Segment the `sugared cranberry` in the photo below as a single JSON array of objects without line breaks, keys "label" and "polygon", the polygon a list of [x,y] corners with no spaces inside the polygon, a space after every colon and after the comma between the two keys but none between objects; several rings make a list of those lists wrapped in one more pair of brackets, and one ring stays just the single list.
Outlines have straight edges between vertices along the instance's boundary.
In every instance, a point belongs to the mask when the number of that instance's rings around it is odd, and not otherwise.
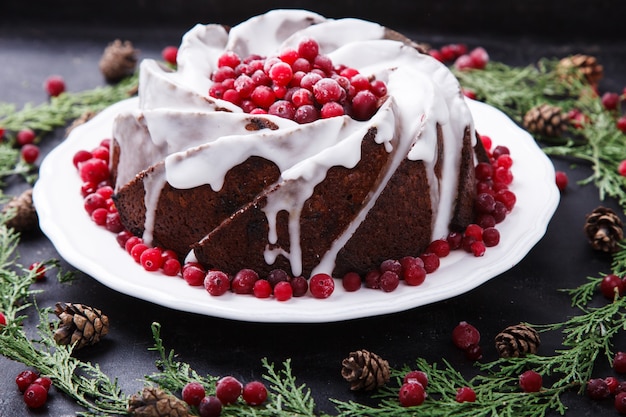
[{"label": "sugared cranberry", "polygon": [[450,245],[448,241],[444,239],[437,239],[432,242],[428,247],[427,251],[433,253],[441,258],[448,256],[450,252]]},{"label": "sugared cranberry", "polygon": [[177,60],[178,48],[175,46],[167,46],[161,51],[161,55],[164,61],[171,65],[175,65],[177,64]]},{"label": "sugared cranberry", "polygon": [[226,405],[235,403],[242,393],[243,389],[243,386],[241,382],[235,378],[231,376],[225,376],[217,381],[216,386],[216,397],[220,400],[222,404]]},{"label": "sugared cranberry", "polygon": [[460,403],[467,402],[475,402],[476,400],[476,394],[474,390],[470,387],[465,386],[458,389],[456,393],[455,400]]},{"label": "sugared cranberry", "polygon": [[452,331],[452,340],[455,345],[460,349],[464,350],[468,349],[471,345],[478,345],[480,341],[480,334],[478,330],[474,326],[470,324],[465,321],[461,321]]},{"label": "sugared cranberry", "polygon": [[604,378],[604,379],[608,387],[611,394],[615,394],[619,385],[620,381],[616,378],[612,376],[611,376]]},{"label": "sugared cranberry", "polygon": [[323,105],[320,111],[320,117],[323,119],[342,116],[345,114],[343,106],[337,102],[328,102]]},{"label": "sugared cranberry", "polygon": [[91,215],[95,210],[99,208],[106,209],[106,199],[101,195],[96,192],[87,196],[83,201],[83,206],[87,214]]},{"label": "sugared cranberry", "polygon": [[486,251],[486,247],[483,241],[475,241],[470,244],[471,253],[476,257],[480,257],[484,255]]},{"label": "sugared cranberry", "polygon": [[297,50],[300,57],[307,59],[309,61],[313,61],[319,53],[319,45],[315,39],[308,38],[301,41],[298,46]]},{"label": "sugared cranberry", "polygon": [[58,97],[61,93],[65,92],[66,87],[65,82],[62,76],[58,75],[52,75],[45,79],[44,88],[48,94],[48,95],[52,97]]},{"label": "sugared cranberry", "polygon": [[403,379],[403,383],[409,383],[414,381],[419,383],[425,388],[427,388],[428,384],[428,376],[425,372],[418,370],[413,370],[406,373]]},{"label": "sugared cranberry", "polygon": [[258,381],[253,381],[246,384],[243,389],[242,396],[243,400],[249,405],[255,406],[264,403],[266,400],[268,395],[267,390],[265,386],[262,382]]},{"label": "sugared cranberry", "polygon": [[334,291],[334,280],[330,275],[322,273],[318,273],[310,278],[309,288],[311,293],[315,298],[324,299],[329,297]]},{"label": "sugared cranberry", "polygon": [[[515,205],[516,201],[516,196],[513,192],[509,190],[504,189],[498,191],[495,196],[495,200],[502,202],[508,211],[512,211]],[[494,208],[495,210],[495,205]]]},{"label": "sugared cranberry", "polygon": [[477,47],[469,52],[469,56],[473,65],[473,68],[480,69],[484,69],[489,61],[489,56],[485,49],[481,47]]},{"label": "sugared cranberry", "polygon": [[455,250],[460,248],[462,243],[463,235],[462,233],[454,232],[450,232],[446,238],[446,239],[450,245],[451,250]]},{"label": "sugared cranberry", "polygon": [[109,212],[106,219],[105,226],[107,230],[113,233],[118,233],[124,230],[124,226],[121,222],[120,216],[118,212]]},{"label": "sugared cranberry", "polygon": [[438,256],[434,253],[423,253],[420,257],[424,264],[424,269],[425,269],[427,273],[432,273],[438,269],[440,265],[440,260]]},{"label": "sugared cranberry", "polygon": [[481,359],[482,357],[482,349],[480,345],[478,344],[471,344],[465,351],[465,355],[468,360],[473,361],[477,361]]},{"label": "sugared cranberry", "polygon": [[421,405],[424,401],[426,397],[425,389],[420,383],[414,382],[409,382],[403,384],[400,388],[398,397],[400,404],[404,407],[409,407]]},{"label": "sugared cranberry", "polygon": [[414,286],[420,285],[425,281],[427,272],[424,268],[424,263],[421,258],[417,258],[408,256],[403,258],[400,260],[402,267],[402,277],[407,285]]},{"label": "sugared cranberry", "polygon": [[234,69],[235,67],[241,63],[241,60],[239,56],[234,52],[230,51],[225,51],[218,59],[218,67],[230,67]]},{"label": "sugared cranberry", "polygon": [[203,398],[205,397],[206,393],[204,386],[201,383],[193,381],[195,382],[190,382],[185,385],[182,390],[182,399],[188,404],[192,406],[198,406]]},{"label": "sugared cranberry", "polygon": [[79,173],[81,180],[85,182],[89,182],[97,184],[109,178],[109,171],[108,164],[104,160],[97,158],[92,158],[79,164]]},{"label": "sugared cranberry", "polygon": [[230,288],[230,281],[228,277],[224,272],[216,270],[209,270],[204,279],[204,286],[206,290],[210,295],[215,296],[220,296],[226,293]]},{"label": "sugared cranberry", "polygon": [[614,92],[606,92],[602,95],[601,100],[603,107],[607,110],[616,110],[619,104],[620,98],[619,94],[618,94]]},{"label": "sugared cranberry", "polygon": [[284,100],[278,100],[271,104],[268,110],[268,114],[278,116],[290,120],[294,120],[295,116],[295,108],[291,102]]},{"label": "sugared cranberry", "polygon": [[336,80],[331,78],[323,78],[314,84],[313,89],[313,93],[315,98],[317,102],[323,105],[324,103],[339,101],[344,93],[342,88]]},{"label": "sugared cranberry", "polygon": [[380,288],[385,292],[392,292],[398,287],[399,283],[399,279],[398,274],[392,271],[386,271],[381,274],[379,281]]},{"label": "sugared cranberry", "polygon": [[532,370],[528,370],[523,373],[519,376],[519,385],[521,389],[525,392],[537,392],[541,390],[542,384],[542,376],[538,373]]},{"label": "sugared cranberry", "polygon": [[476,211],[480,214],[488,214],[492,213],[495,209],[496,200],[492,194],[484,192],[477,195],[475,202]]},{"label": "sugared cranberry", "polygon": [[499,244],[500,238],[500,234],[498,230],[494,227],[488,227],[483,230],[483,242],[486,247],[491,247],[496,246]]}]

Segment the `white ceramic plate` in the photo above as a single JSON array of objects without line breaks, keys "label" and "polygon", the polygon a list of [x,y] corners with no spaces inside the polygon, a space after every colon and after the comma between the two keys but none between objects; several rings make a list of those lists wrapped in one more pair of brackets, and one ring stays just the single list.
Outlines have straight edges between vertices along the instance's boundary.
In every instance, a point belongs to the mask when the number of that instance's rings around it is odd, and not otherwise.
[{"label": "white ceramic plate", "polygon": [[417,287],[401,285],[394,292],[388,293],[364,288],[354,293],[346,293],[337,280],[335,292],[327,299],[321,300],[308,296],[291,299],[285,302],[228,293],[219,297],[210,296],[202,287],[189,287],[183,279],[143,270],[117,243],[114,235],[92,222],[84,210],[80,190],[81,182],[72,163],[73,154],[80,149],[92,149],[104,138],[109,137],[114,116],[119,112],[137,106],[137,99],[129,99],[109,107],[87,123],[74,129],[67,139],[52,151],[41,164],[40,177],[34,188],[34,200],[39,216],[41,228],[52,242],[61,256],[72,265],[116,291],[174,309],[230,319],[257,322],[329,322],[366,317],[402,311],[457,296],[478,286],[516,265],[543,236],[559,201],[559,193],[555,183],[555,173],[552,163],[538,147],[531,136],[520,128],[501,112],[480,102],[468,101],[478,132],[491,137],[495,145],[500,144],[509,147],[514,161],[513,171],[514,177],[513,190],[517,197],[516,207],[498,227],[501,233],[500,245],[487,249],[485,256],[477,258],[458,250],[444,259],[436,272],[427,276],[425,283]]}]

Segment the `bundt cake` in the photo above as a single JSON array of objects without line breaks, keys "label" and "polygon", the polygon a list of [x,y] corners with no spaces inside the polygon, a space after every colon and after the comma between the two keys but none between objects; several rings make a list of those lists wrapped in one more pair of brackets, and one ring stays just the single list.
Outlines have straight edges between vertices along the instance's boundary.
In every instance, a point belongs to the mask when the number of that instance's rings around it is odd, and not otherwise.
[{"label": "bundt cake", "polygon": [[[216,24],[194,26],[182,39],[175,70],[153,60],[144,60],[140,65],[139,108],[116,117],[112,139],[111,170],[115,186],[115,202],[124,226],[147,243],[174,250],[182,260],[191,258],[207,267],[233,274],[246,267],[265,275],[276,267],[304,277],[320,272],[339,276],[350,271],[364,274],[387,259],[419,254],[435,239],[446,237],[450,230],[463,230],[473,219],[475,191],[474,172],[477,142],[472,119],[456,79],[445,66],[423,52],[404,36],[375,23],[354,19],[328,19],[311,12],[299,10],[274,10],[230,28]],[[315,91],[322,79],[326,89]]]}]

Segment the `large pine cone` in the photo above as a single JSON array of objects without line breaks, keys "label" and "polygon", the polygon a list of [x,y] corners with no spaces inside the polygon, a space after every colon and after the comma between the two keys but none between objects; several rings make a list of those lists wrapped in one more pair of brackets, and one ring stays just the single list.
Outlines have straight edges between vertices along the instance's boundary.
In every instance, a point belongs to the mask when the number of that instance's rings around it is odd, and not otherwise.
[{"label": "large pine cone", "polygon": [[596,58],[592,56],[580,54],[570,56],[560,60],[557,70],[566,77],[568,72],[575,70],[579,71],[591,86],[597,86],[599,82],[603,77],[603,66],[598,63]]},{"label": "large pine cone", "polygon": [[530,109],[525,115],[523,119],[523,125],[529,132],[551,137],[559,137],[566,129],[567,124],[565,115],[560,107],[550,105],[544,103]]},{"label": "large pine cone", "polygon": [[495,346],[499,353],[500,357],[504,358],[517,357],[521,357],[530,354],[536,354],[540,343],[540,339],[537,331],[533,328],[529,326],[521,324],[517,324],[506,328],[495,337]]},{"label": "large pine cone", "polygon": [[594,249],[609,253],[615,252],[620,249],[618,244],[624,239],[623,225],[622,221],[618,215],[612,210],[608,208],[600,206],[595,209],[591,213],[587,215],[585,220],[584,231],[588,238],[591,245]]},{"label": "large pine cone", "polygon": [[348,358],[345,358],[342,362],[342,375],[350,384],[351,390],[361,390],[370,391],[382,386],[389,381],[390,375],[389,363],[374,353],[364,350],[359,350],[350,353]]},{"label": "large pine cone", "polygon": [[60,323],[54,334],[54,338],[57,343],[61,345],[76,344],[74,349],[79,349],[96,343],[108,333],[109,325],[108,317],[99,310],[82,304],[63,303],[57,303],[55,309],[55,314],[59,317]]},{"label": "large pine cone", "polygon": [[133,416],[140,417],[189,417],[189,412],[188,407],[185,402],[170,394],[156,387],[145,387],[140,394],[134,394],[129,400],[128,413]]}]

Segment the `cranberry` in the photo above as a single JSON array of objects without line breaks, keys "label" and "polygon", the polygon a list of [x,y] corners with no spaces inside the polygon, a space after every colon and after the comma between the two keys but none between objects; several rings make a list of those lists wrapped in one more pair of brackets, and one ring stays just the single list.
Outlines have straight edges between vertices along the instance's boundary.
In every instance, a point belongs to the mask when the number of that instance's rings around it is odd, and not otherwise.
[{"label": "cranberry", "polygon": [[371,91],[367,90],[363,90],[356,93],[353,99],[352,104],[352,116],[357,120],[361,120],[361,121],[370,119],[373,116],[377,109],[378,99]]},{"label": "cranberry", "polygon": [[96,192],[87,196],[83,201],[83,206],[87,214],[91,215],[96,209],[101,208],[106,209],[106,199],[101,195]]},{"label": "cranberry", "polygon": [[562,171],[556,171],[555,176],[555,181],[558,188],[561,192],[566,190],[568,183],[568,177],[566,173]]},{"label": "cranberry", "polygon": [[118,212],[109,212],[107,215],[105,226],[107,230],[113,233],[118,233],[124,230],[124,226],[121,222],[120,216]]},{"label": "cranberry", "polygon": [[514,207],[516,202],[516,196],[511,190],[502,189],[497,192],[495,196],[495,200],[503,203],[509,213]]},{"label": "cranberry", "polygon": [[303,105],[298,107],[295,112],[294,119],[297,123],[302,124],[309,123],[318,120],[320,116],[319,110],[313,105]]},{"label": "cranberry", "polygon": [[601,293],[603,294],[606,299],[612,300],[618,295],[622,295],[624,292],[624,283],[621,278],[614,274],[607,274],[602,280],[599,285]]},{"label": "cranberry", "polygon": [[617,128],[621,131],[621,132],[626,133],[626,115],[619,117],[616,123]]},{"label": "cranberry", "polygon": [[462,242],[463,236],[461,233],[455,232],[450,232],[446,238],[446,239],[450,245],[451,250],[455,250],[460,248]]},{"label": "cranberry", "polygon": [[56,97],[65,91],[66,87],[63,77],[56,75],[51,75],[45,80],[44,84],[44,88],[48,95],[52,97]]},{"label": "cranberry", "polygon": [[272,286],[273,288],[278,282],[285,281],[289,281],[290,277],[287,272],[281,269],[275,269],[271,271],[270,271],[267,277],[267,279]]},{"label": "cranberry", "polygon": [[36,134],[35,133],[32,129],[28,128],[24,128],[24,129],[19,130],[16,135],[16,144],[20,147],[21,147],[27,144],[31,144],[35,142],[36,138]]},{"label": "cranberry", "polygon": [[408,407],[421,405],[424,401],[426,397],[425,389],[420,383],[414,382],[409,382],[402,385],[399,391],[399,398],[400,404],[404,407]]},{"label": "cranberry", "polygon": [[344,91],[337,81],[331,78],[323,78],[317,81],[313,87],[313,92],[314,96],[318,103],[322,105],[326,103],[340,100]]},{"label": "cranberry", "polygon": [[235,52],[229,51],[225,51],[218,59],[218,67],[227,67],[234,68],[242,62],[240,58]]},{"label": "cranberry", "polygon": [[349,292],[353,292],[359,290],[361,287],[362,281],[360,275],[355,272],[350,272],[343,276],[342,281],[342,285],[345,290]]},{"label": "cranberry", "polygon": [[48,392],[46,388],[41,385],[37,384],[32,384],[25,390],[23,398],[26,405],[30,408],[40,408],[45,404],[47,400]]},{"label": "cranberry", "polygon": [[175,66],[177,64],[177,60],[178,48],[175,46],[167,46],[161,51],[161,55],[164,61],[171,65]]},{"label": "cranberry", "polygon": [[488,227],[483,230],[483,242],[486,247],[491,247],[496,246],[499,244],[500,238],[500,234],[498,230],[496,228],[492,227]]},{"label": "cranberry", "polygon": [[319,53],[319,44],[314,39],[308,38],[301,41],[298,46],[297,50],[300,57],[307,59],[309,61],[313,61]]},{"label": "cranberry", "polygon": [[222,404],[226,405],[235,403],[241,394],[243,390],[243,386],[241,382],[235,378],[231,376],[225,376],[217,381],[216,386],[216,397],[220,400]]},{"label": "cranberry", "polygon": [[475,64],[471,57],[467,54],[464,54],[460,56],[454,61],[454,66],[457,70],[462,71],[470,70],[475,68]]},{"label": "cranberry", "polygon": [[73,164],[77,169],[79,165],[79,164],[88,160],[92,158],[93,156],[90,151],[84,150],[79,150],[74,154],[73,159]]},{"label": "cranberry", "polygon": [[436,254],[432,253],[425,253],[421,255],[420,256],[421,261],[422,260],[424,264],[424,268],[427,273],[431,273],[435,271],[439,268],[440,264],[440,260],[438,256]]},{"label": "cranberry", "polygon": [[408,256],[401,259],[400,261],[403,268],[402,276],[407,285],[416,286],[422,284],[425,280],[427,272],[424,268],[424,263],[421,258],[417,258]]},{"label": "cranberry", "polygon": [[189,382],[183,387],[182,392],[182,399],[188,404],[192,406],[198,406],[206,394],[204,386],[198,382]]},{"label": "cranberry", "polygon": [[455,400],[460,403],[467,402],[475,402],[476,398],[476,394],[474,390],[470,387],[465,386],[458,389],[456,393]]},{"label": "cranberry", "polygon": [[[134,236],[129,236],[124,243],[124,247],[126,251],[130,254],[132,249],[136,244],[143,243],[143,241],[140,237]],[[122,233],[124,232],[119,232]]]},{"label": "cranberry", "polygon": [[452,331],[452,340],[455,345],[460,349],[464,350],[468,349],[471,345],[477,345],[480,341],[480,333],[474,326],[470,324],[465,321],[461,321]]},{"label": "cranberry", "polygon": [[618,394],[617,394],[614,401],[614,406],[617,411],[621,414],[626,414],[626,392],[622,392]]},{"label": "cranberry", "polygon": [[[626,160],[623,160],[619,163],[618,168],[618,173],[622,176],[626,176]],[[625,120],[626,122],[626,119]]]},{"label": "cranberry", "polygon": [[480,345],[478,344],[471,344],[465,351],[465,355],[468,360],[473,361],[477,361],[481,359],[482,357],[482,349]]},{"label": "cranberry", "polygon": [[26,390],[39,376],[37,372],[30,370],[26,370],[19,373],[16,378],[15,381],[17,385],[20,392],[25,392]]},{"label": "cranberry", "polygon": [[425,388],[428,386],[428,376],[425,372],[417,370],[413,370],[406,373],[403,379],[403,383],[409,383],[413,381],[419,383]]},{"label": "cranberry", "polygon": [[264,403],[268,395],[267,390],[265,386],[262,382],[258,381],[253,381],[246,384],[243,389],[242,396],[245,402],[249,405],[255,406]]},{"label": "cranberry", "polygon": [[586,390],[587,394],[591,399],[595,400],[599,400],[607,398],[610,394],[610,390],[608,385],[604,379],[599,378],[590,379],[587,383]]},{"label": "cranberry", "polygon": [[334,289],[334,280],[330,275],[322,273],[311,276],[309,286],[311,293],[315,298],[324,299],[329,297],[333,293]]},{"label": "cranberry", "polygon": [[481,47],[478,47],[473,49],[473,50],[469,52],[469,56],[473,65],[473,68],[480,69],[484,69],[489,61],[489,56],[485,49]]},{"label": "cranberry", "polygon": [[470,248],[471,253],[476,257],[480,257],[484,255],[486,251],[486,247],[484,242],[482,241],[475,241],[471,243]]},{"label": "cranberry", "polygon": [[215,296],[220,296],[226,293],[230,288],[230,281],[228,277],[224,272],[216,270],[208,271],[204,279],[204,286],[206,290],[210,295]]},{"label": "cranberry", "polygon": [[7,319],[4,313],[0,312],[0,328],[7,325]]},{"label": "cranberry", "polygon": [[620,382],[616,377],[610,376],[611,377],[607,377],[604,379],[608,387],[611,394],[615,394],[619,386]]},{"label": "cranberry", "polygon": [[222,407],[222,403],[217,397],[213,396],[205,396],[200,402],[198,406],[198,410],[200,417],[218,417],[221,415]]},{"label": "cranberry", "polygon": [[538,373],[532,370],[528,370],[523,373],[519,376],[519,385],[521,389],[525,392],[537,392],[541,390],[542,384],[542,376]]},{"label": "cranberry", "polygon": [[606,110],[617,110],[620,99],[619,94],[618,94],[614,92],[606,92],[602,95],[601,100],[602,104]]},{"label": "cranberry", "polygon": [[303,296],[307,293],[308,289],[308,281],[302,276],[292,278],[289,282],[292,288],[293,296],[295,297],[299,297]]},{"label": "cranberry", "polygon": [[255,281],[253,288],[253,293],[256,298],[267,298],[271,296],[272,292],[272,287],[268,280],[262,279],[258,279],[260,280]]},{"label": "cranberry", "polygon": [[156,271],[161,268],[163,264],[162,250],[156,247],[152,247],[154,248],[149,248],[143,251],[140,256],[140,263],[146,271]]},{"label": "cranberry", "polygon": [[181,265],[179,260],[177,259],[169,258],[171,259],[166,259],[164,260],[162,268],[163,268],[163,273],[168,276],[176,276],[180,273],[181,269]]},{"label": "cranberry", "polygon": [[332,101],[324,104],[320,111],[320,117],[324,119],[341,116],[343,116],[345,113],[343,106],[337,102]]},{"label": "cranberry", "polygon": [[235,275],[232,281],[231,286],[232,291],[237,294],[252,294],[253,290],[254,284],[259,278],[258,274],[254,270],[250,269],[242,269]]},{"label": "cranberry", "polygon": [[476,211],[481,214],[487,214],[492,213],[495,209],[496,200],[492,194],[484,192],[477,195],[475,202]]},{"label": "cranberry", "polygon": [[82,181],[95,183],[97,184],[109,178],[110,173],[109,172],[108,164],[104,160],[97,158],[92,158],[79,164],[79,174]]},{"label": "cranberry", "polygon": [[284,100],[278,100],[273,103],[269,106],[268,113],[272,115],[278,116],[287,119],[294,120],[295,116],[295,108],[291,102]]},{"label": "cranberry", "polygon": [[392,271],[386,271],[381,274],[379,282],[380,288],[385,292],[392,292],[398,287],[399,283],[399,279],[398,274]]},{"label": "cranberry", "polygon": [[47,377],[43,376],[45,377],[39,377],[33,381],[33,384],[37,384],[43,386],[48,392],[52,385],[52,381],[51,378]]},{"label": "cranberry", "polygon": [[141,254],[150,247],[143,243],[138,243],[131,247],[130,254],[131,256],[135,262],[140,263]]},{"label": "cranberry", "polygon": [[206,273],[200,265],[196,264],[187,264],[183,266],[182,273],[183,279],[191,286],[199,286],[203,285]]},{"label": "cranberry", "polygon": [[448,256],[450,252],[450,245],[448,241],[444,239],[439,239],[432,241],[427,250],[428,252],[432,252],[440,258]]},{"label": "cranberry", "polygon": [[483,229],[479,226],[476,224],[469,224],[466,228],[465,233],[464,231],[465,236],[473,237],[475,241],[482,241],[483,237]]},{"label": "cranberry", "polygon": [[478,181],[483,181],[491,179],[493,172],[493,167],[490,163],[486,162],[481,162],[476,165],[475,170],[475,176]]},{"label": "cranberry", "polygon": [[34,164],[38,158],[40,154],[40,150],[38,146],[33,144],[27,144],[21,147],[20,153],[23,160],[28,164]]},{"label": "cranberry", "polygon": [[92,157],[104,160],[106,162],[110,161],[109,160],[110,154],[109,148],[108,148],[104,146],[99,146],[92,150]]},{"label": "cranberry", "polygon": [[626,352],[618,351],[614,356],[612,364],[614,370],[618,373],[622,374],[626,373]]},{"label": "cranberry", "polygon": [[35,271],[34,278],[39,281],[45,278],[45,276],[46,268],[44,264],[38,262],[34,262],[29,266],[29,270],[31,271]]},{"label": "cranberry", "polygon": [[286,301],[292,298],[293,294],[293,289],[289,281],[281,281],[274,286],[274,294],[275,298],[279,301]]}]

